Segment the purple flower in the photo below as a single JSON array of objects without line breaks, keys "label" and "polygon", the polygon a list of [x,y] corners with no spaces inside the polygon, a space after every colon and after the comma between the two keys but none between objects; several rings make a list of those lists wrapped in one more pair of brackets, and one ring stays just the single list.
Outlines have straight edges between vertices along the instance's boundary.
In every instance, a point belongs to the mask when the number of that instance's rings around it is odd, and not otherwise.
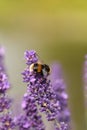
[{"label": "purple flower", "polygon": [[36,106],[34,97],[31,96],[33,95],[29,95],[26,93],[25,92],[23,100],[22,105],[23,110],[25,110],[27,115],[30,115],[31,118],[32,114],[37,112],[37,106]]},{"label": "purple flower", "polygon": [[23,82],[29,82],[31,73],[30,74],[29,67],[27,67],[24,71],[23,73],[22,71],[23,78]]},{"label": "purple flower", "polygon": [[[61,108],[57,116],[57,120],[59,121],[61,125],[60,124],[61,128],[61,129],[58,130],[70,130],[70,112],[68,106],[68,94],[66,92],[66,86],[63,79],[62,74],[62,72],[60,66],[58,64],[54,64],[52,67],[53,69],[52,70],[52,74],[51,75],[52,81],[56,81],[54,82],[52,82],[52,86],[54,91],[56,95],[56,99],[60,102],[60,108]],[[58,71],[55,71],[55,67],[56,65],[56,70]],[[60,73],[57,73],[58,72]]]},{"label": "purple flower", "polygon": [[41,119],[41,116],[35,116],[34,114],[34,116],[31,120],[28,116],[24,115],[20,115],[20,117],[18,117],[17,121],[18,119],[17,124],[19,129],[22,130],[32,130],[30,129],[35,130],[45,130]]},{"label": "purple flower", "polygon": [[62,127],[58,128],[55,124],[55,130],[70,130],[70,127],[64,122],[60,122],[60,126]]},{"label": "purple flower", "polygon": [[38,111],[37,107],[35,103],[35,100],[33,96],[27,93],[25,93],[23,98],[22,107],[23,111],[24,109],[24,114],[20,115],[20,117],[18,117],[18,119],[17,124],[19,129],[22,130],[29,130],[33,129],[38,130],[45,130],[44,127],[41,117],[38,113]]},{"label": "purple flower", "polygon": [[[27,65],[28,65],[27,67],[22,74],[23,74],[23,79],[25,83],[26,81],[27,85],[27,91],[29,94],[33,99],[36,104],[40,106],[39,107],[40,112],[45,112],[46,116],[46,117],[48,120],[49,121],[54,121],[56,126],[57,126],[58,130],[59,129],[61,128],[61,121],[59,125],[59,121],[57,120],[57,116],[60,111],[62,108],[62,106],[60,100],[57,99],[57,95],[56,95],[54,90],[53,90],[51,82],[49,78],[48,79],[48,75],[46,76],[45,76],[40,73],[36,72],[36,74],[33,70],[31,73],[30,69],[30,65],[35,63],[38,62],[38,58],[36,52],[34,51],[26,51],[25,53],[25,57],[27,61]],[[31,109],[30,105],[25,103],[25,102],[24,100],[22,107],[23,105],[24,110],[29,110],[28,112],[26,111],[27,115],[33,113],[31,112],[30,107]],[[62,97],[66,95],[63,92]],[[30,100],[29,102],[31,102]],[[31,113],[29,113],[30,111]],[[64,129],[60,129],[62,130]],[[34,109],[34,106],[33,107]]]},{"label": "purple flower", "polygon": [[6,90],[10,88],[10,83],[9,85],[8,77],[6,76],[7,75],[2,72],[0,72],[0,93],[5,93]]},{"label": "purple flower", "polygon": [[11,130],[12,129],[13,130],[15,128],[14,119],[12,116],[12,114],[10,114],[11,108],[10,110],[12,103],[12,99],[9,98],[6,92],[7,92],[6,89],[7,91],[10,87],[10,84],[8,80],[8,77],[5,70],[4,65],[4,52],[3,48],[0,48],[0,130]]},{"label": "purple flower", "polygon": [[51,120],[55,120],[58,108],[59,110],[60,108],[60,106],[59,101],[54,100],[56,99],[56,97],[51,88],[52,88],[51,83],[50,85],[50,80],[45,79],[41,77],[40,79],[40,77],[36,77],[36,81],[34,81],[35,83],[35,85],[32,81],[35,80],[31,78],[30,83],[28,86],[28,91],[32,94],[36,101],[36,102],[40,107],[40,111],[42,112],[44,111],[46,113],[47,119],[51,121]]},{"label": "purple flower", "polygon": [[17,122],[16,126],[17,125],[20,130],[29,130],[31,125],[29,118],[25,115],[22,115],[18,116],[16,123]]},{"label": "purple flower", "polygon": [[15,123],[13,119],[12,120],[12,115],[8,114],[3,114],[5,115],[0,116],[0,130],[13,130],[15,127]]},{"label": "purple flower", "polygon": [[33,50],[29,51],[27,51],[29,50],[25,51],[24,56],[27,61],[26,64],[29,65],[33,63],[38,61],[38,57],[36,53],[37,52]]},{"label": "purple flower", "polygon": [[12,100],[7,96],[5,95],[1,95],[0,98],[0,112],[3,112],[11,107]]}]

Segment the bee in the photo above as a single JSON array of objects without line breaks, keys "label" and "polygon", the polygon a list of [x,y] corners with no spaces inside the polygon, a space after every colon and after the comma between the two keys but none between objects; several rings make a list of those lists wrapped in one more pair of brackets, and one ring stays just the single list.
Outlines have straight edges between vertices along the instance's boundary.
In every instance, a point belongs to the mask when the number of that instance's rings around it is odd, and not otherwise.
[{"label": "bee", "polygon": [[34,73],[39,74],[43,76],[48,76],[50,73],[50,67],[48,65],[37,62],[32,64],[31,64],[29,68],[30,72],[36,72]]}]

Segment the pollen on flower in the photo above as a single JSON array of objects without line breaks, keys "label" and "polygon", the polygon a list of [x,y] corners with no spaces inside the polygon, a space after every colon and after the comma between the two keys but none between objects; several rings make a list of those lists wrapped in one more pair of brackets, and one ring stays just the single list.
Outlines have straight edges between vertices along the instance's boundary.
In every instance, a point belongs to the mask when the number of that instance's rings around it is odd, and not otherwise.
[{"label": "pollen on flower", "polygon": [[9,121],[6,121],[5,124],[6,126],[10,126],[10,125]]},{"label": "pollen on flower", "polygon": [[45,103],[43,103],[43,106],[46,107],[48,105]]}]

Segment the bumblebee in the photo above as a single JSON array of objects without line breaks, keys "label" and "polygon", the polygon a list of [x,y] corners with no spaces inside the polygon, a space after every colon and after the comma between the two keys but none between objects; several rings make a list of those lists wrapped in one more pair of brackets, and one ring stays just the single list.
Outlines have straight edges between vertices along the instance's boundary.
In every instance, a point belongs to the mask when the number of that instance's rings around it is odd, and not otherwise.
[{"label": "bumblebee", "polygon": [[42,64],[37,62],[35,63],[30,65],[30,69],[29,67],[30,72],[35,72],[37,74],[41,74],[43,76],[48,76],[50,73],[50,67],[48,65],[44,64]]}]

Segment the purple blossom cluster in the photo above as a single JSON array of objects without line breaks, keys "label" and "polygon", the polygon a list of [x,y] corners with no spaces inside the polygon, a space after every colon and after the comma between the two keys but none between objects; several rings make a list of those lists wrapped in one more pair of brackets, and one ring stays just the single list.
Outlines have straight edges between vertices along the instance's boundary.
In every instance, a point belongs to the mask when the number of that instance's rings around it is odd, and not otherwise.
[{"label": "purple blossom cluster", "polygon": [[66,92],[66,86],[64,82],[64,79],[63,79],[61,66],[58,64],[56,63],[52,65],[52,71],[51,75],[52,83],[53,90],[54,90],[56,95],[56,99],[60,102],[60,108],[61,108],[57,116],[57,120],[60,122],[61,126],[62,129],[65,130],[70,130],[70,112],[68,106],[68,94]]},{"label": "purple blossom cluster", "polygon": [[7,74],[6,73],[4,65],[4,49],[2,48],[0,48],[0,130],[13,130],[15,127],[14,119],[12,117],[11,110],[10,110],[12,102],[12,99],[10,99],[6,92],[7,92],[7,91],[10,87],[10,83],[9,83]]},{"label": "purple blossom cluster", "polygon": [[33,96],[28,94],[29,93],[25,93],[23,98],[22,107],[23,111],[24,109],[24,113],[19,116],[18,119],[17,124],[19,129],[22,130],[32,130],[30,129],[34,130],[32,129],[37,130],[45,130],[41,117],[38,113],[38,111],[37,107],[35,103],[35,100]]},{"label": "purple blossom cluster", "polygon": [[[18,116],[14,117],[12,113],[11,107],[13,102],[12,103],[12,99],[8,97],[7,91],[10,87],[10,85],[6,71],[4,65],[4,49],[2,48],[0,48],[0,130],[46,130],[46,128],[42,119],[42,113],[44,113],[47,120],[53,122],[54,126],[55,127],[52,129],[58,130],[70,130],[70,113],[68,109],[68,96],[65,90],[66,88],[66,86],[63,79],[61,75],[62,75],[60,69],[58,71],[58,67],[56,66],[53,67],[51,73],[52,71],[52,74],[48,73],[49,69],[50,68],[43,68],[45,67],[49,67],[44,64],[46,66],[41,66],[42,64],[38,65],[39,63],[39,58],[36,52],[37,51],[32,50],[28,51],[29,50],[25,51],[24,56],[26,60],[26,64],[27,66],[23,72],[22,73],[23,78],[23,82],[27,83],[27,89],[23,97],[22,104],[21,103],[22,112],[20,112]],[[33,68],[34,64],[35,64],[37,63],[38,71],[34,71]],[[31,70],[32,68],[32,72]]]},{"label": "purple blossom cluster", "polygon": [[3,92],[3,95],[6,91],[7,90],[10,88],[10,84],[9,84],[7,75],[5,73],[1,72],[0,75],[0,93],[2,94]]},{"label": "purple blossom cluster", "polygon": [[0,98],[0,112],[4,112],[7,108],[7,111],[11,106],[12,100],[6,95],[1,95]]},{"label": "purple blossom cluster", "polygon": [[[23,130],[45,130],[45,129],[41,116],[38,112],[37,103],[36,105],[36,100],[32,94],[33,93],[31,93],[27,91],[24,95],[22,103],[23,114],[20,114],[20,115],[17,120],[17,123],[18,129]],[[38,57],[34,56],[37,54],[33,51],[31,51],[31,53],[27,51],[26,50],[27,59],[27,63],[25,64],[29,65],[33,63],[33,59],[34,61],[35,62],[36,62]],[[29,69],[27,68],[23,73],[24,77],[24,81],[28,83],[30,80],[30,79],[33,75],[30,76],[30,72],[28,71]],[[29,58],[28,56],[29,54]]]},{"label": "purple blossom cluster", "polygon": [[11,114],[9,113],[5,114],[4,113],[1,117],[0,115],[0,122],[1,120],[0,125],[0,130],[15,130],[15,121],[13,119]]},{"label": "purple blossom cluster", "polygon": [[[55,80],[53,85],[48,75],[41,75],[41,73],[38,73],[34,71],[30,71],[30,67],[31,65],[37,63],[39,59],[35,51],[34,50],[28,51],[27,51],[24,53],[26,61],[27,66],[23,73],[22,72],[23,77],[23,81],[27,83],[27,92],[29,97],[31,96],[33,99],[36,105],[37,105],[40,112],[44,112],[48,121],[53,121],[55,125],[55,129],[58,130],[70,130],[69,125],[68,127],[68,123],[70,120],[70,115],[68,110],[67,109],[67,100],[68,96],[65,92],[64,82],[60,82],[60,86],[59,83],[56,81]],[[23,105],[28,116],[27,110],[28,112],[29,107],[25,107],[25,101],[23,101]],[[54,90],[54,86],[56,86],[56,87]],[[56,89],[58,90],[55,91],[55,89]],[[28,104],[30,103],[29,101]],[[62,81],[61,79],[60,81]],[[39,130],[39,128],[37,129]],[[29,111],[30,113],[30,110]]]}]

